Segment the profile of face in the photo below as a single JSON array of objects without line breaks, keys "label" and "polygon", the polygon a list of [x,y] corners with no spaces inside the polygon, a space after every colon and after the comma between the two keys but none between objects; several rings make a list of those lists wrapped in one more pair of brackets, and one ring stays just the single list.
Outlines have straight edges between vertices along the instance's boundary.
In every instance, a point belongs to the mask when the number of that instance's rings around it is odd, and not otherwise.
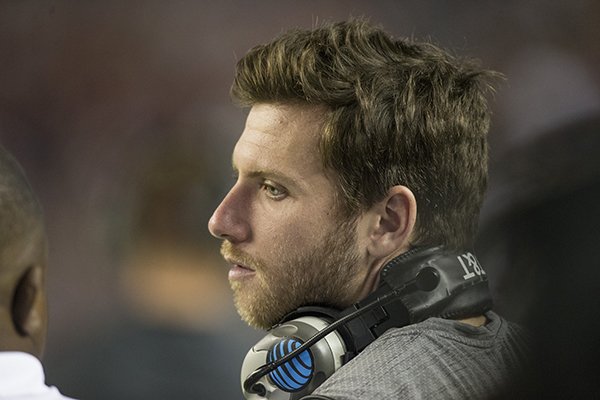
[{"label": "profile of face", "polygon": [[324,305],[342,308],[356,301],[364,288],[367,273],[364,247],[361,243],[358,219],[343,219],[335,201],[336,186],[332,179],[332,172],[324,169],[318,150],[318,143],[325,111],[322,107],[307,105],[258,104],[251,108],[245,128],[234,149],[232,160],[237,180],[209,220],[209,230],[215,236],[223,240],[221,253],[230,265],[229,278],[238,312],[247,323],[257,328],[268,329],[289,312],[303,305]]}]

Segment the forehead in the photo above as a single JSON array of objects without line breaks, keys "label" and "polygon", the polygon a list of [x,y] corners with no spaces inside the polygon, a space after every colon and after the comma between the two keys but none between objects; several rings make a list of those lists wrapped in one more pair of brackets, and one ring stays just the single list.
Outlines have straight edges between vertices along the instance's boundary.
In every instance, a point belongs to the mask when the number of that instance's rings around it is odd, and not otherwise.
[{"label": "forehead", "polygon": [[324,173],[318,148],[325,112],[324,107],[307,105],[292,105],[258,104],[253,106],[248,115],[245,128],[234,150],[233,161],[235,168],[243,169],[245,168],[262,170],[281,169],[288,174],[305,174]]}]

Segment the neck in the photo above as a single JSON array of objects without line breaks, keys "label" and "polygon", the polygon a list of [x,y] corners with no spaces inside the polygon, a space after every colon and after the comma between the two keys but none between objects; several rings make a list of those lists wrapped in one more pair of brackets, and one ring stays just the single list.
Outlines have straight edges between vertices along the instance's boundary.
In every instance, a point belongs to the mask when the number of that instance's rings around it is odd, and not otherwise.
[{"label": "neck", "polygon": [[9,313],[7,313],[5,309],[0,307],[0,352],[7,352],[11,351],[28,353],[33,355],[38,358],[42,355],[35,351],[35,346],[31,337],[19,335],[15,330],[11,319]]},{"label": "neck", "polygon": [[486,324],[487,322],[487,318],[483,315],[479,315],[481,316],[472,317],[458,320],[459,322],[467,324],[476,327],[480,327]]}]

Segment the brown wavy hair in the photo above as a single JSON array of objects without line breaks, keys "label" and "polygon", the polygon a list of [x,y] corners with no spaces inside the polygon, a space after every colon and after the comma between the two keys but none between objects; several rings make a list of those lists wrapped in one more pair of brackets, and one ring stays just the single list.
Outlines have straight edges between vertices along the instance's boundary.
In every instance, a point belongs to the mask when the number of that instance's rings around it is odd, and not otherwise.
[{"label": "brown wavy hair", "polygon": [[254,47],[238,61],[231,93],[235,101],[244,106],[260,103],[304,103],[327,106],[327,111],[319,148],[324,166],[334,171],[339,189],[339,202],[345,216],[354,216],[384,198],[390,188],[396,185],[404,185],[414,193],[419,208],[412,245],[445,245],[452,248],[467,248],[471,246],[477,229],[478,217],[487,181],[487,134],[490,116],[487,101],[487,93],[493,90],[491,82],[501,74],[481,69],[474,60],[458,58],[430,43],[394,38],[361,18],[327,25],[311,30],[291,30],[268,43]]}]

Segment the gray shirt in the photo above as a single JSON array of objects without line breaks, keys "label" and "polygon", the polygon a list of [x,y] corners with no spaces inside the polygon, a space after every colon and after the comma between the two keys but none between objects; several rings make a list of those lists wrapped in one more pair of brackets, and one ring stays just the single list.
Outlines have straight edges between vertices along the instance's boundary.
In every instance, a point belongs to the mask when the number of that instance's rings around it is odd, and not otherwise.
[{"label": "gray shirt", "polygon": [[487,312],[488,323],[481,327],[475,327],[455,321],[438,318],[432,318],[420,323],[390,330],[375,341],[360,354],[339,370],[314,392],[314,399],[330,398],[335,400],[442,399],[485,399],[499,394],[506,386],[508,380],[523,368],[527,357],[528,339],[526,333],[518,326],[505,320],[493,312]]}]

